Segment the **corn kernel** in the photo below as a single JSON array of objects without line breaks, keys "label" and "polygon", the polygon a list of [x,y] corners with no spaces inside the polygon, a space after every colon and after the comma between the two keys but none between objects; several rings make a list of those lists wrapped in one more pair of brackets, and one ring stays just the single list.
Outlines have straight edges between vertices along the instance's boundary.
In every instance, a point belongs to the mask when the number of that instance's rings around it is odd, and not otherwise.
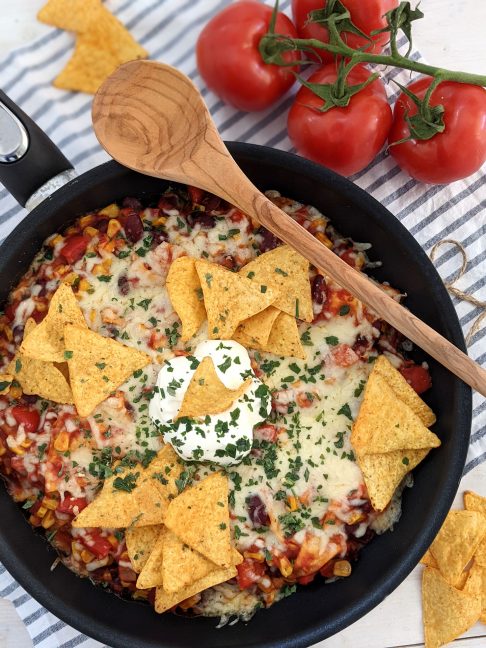
[{"label": "corn kernel", "polygon": [[69,226],[65,231],[65,235],[77,234],[78,232],[78,230],[77,226]]},{"label": "corn kernel", "polygon": [[26,449],[30,447],[31,446],[33,441],[29,439],[25,439],[20,445],[21,447]]},{"label": "corn kernel", "polygon": [[41,505],[36,514],[39,518],[43,518],[44,516],[47,512],[47,508],[45,506]]},{"label": "corn kernel", "polygon": [[334,576],[339,577],[346,577],[350,575],[352,570],[351,564],[345,560],[341,560],[336,562],[334,566],[333,571]]},{"label": "corn kernel", "polygon": [[41,519],[36,515],[30,515],[29,520],[30,524],[33,526],[39,526],[41,522]]},{"label": "corn kernel", "polygon": [[54,447],[57,451],[62,452],[66,452],[69,448],[69,434],[64,429],[56,438],[54,443]]},{"label": "corn kernel", "polygon": [[90,318],[91,323],[94,323],[96,320],[97,315],[97,311],[95,309],[91,309],[89,318]]},{"label": "corn kernel", "polygon": [[0,440],[0,456],[1,456],[6,453],[6,449]]},{"label": "corn kernel", "polygon": [[23,392],[20,386],[11,386],[9,392],[9,397],[10,395],[13,399],[17,399],[21,397]]},{"label": "corn kernel", "polygon": [[115,547],[118,545],[118,541],[116,537],[112,534],[110,534],[107,538],[111,545]]},{"label": "corn kernel", "polygon": [[66,283],[70,285],[74,284],[74,283],[79,277],[78,273],[72,272],[71,273],[67,275],[64,279],[64,283]]},{"label": "corn kernel", "polygon": [[84,229],[86,227],[92,223],[94,219],[93,215],[84,215],[86,216],[82,216],[79,220],[79,223],[80,227]]},{"label": "corn kernel", "polygon": [[105,270],[109,270],[111,267],[112,263],[112,259],[108,257],[104,259],[103,258],[102,265]]},{"label": "corn kernel", "polygon": [[101,215],[107,216],[111,218],[114,218],[119,215],[120,211],[120,209],[116,203],[113,203],[109,205],[100,210],[99,213]]},{"label": "corn kernel", "polygon": [[83,233],[91,238],[92,238],[98,235],[99,233],[99,231],[95,228],[91,226],[88,226],[84,228]]},{"label": "corn kernel", "polygon": [[24,449],[20,447],[12,447],[11,450],[16,454],[20,456],[21,455],[25,454],[25,449]]},{"label": "corn kernel", "polygon": [[153,221],[153,225],[156,227],[163,225],[165,225],[166,221],[167,221],[167,217],[163,216],[161,216],[159,217]]},{"label": "corn kernel", "polygon": [[284,556],[279,559],[279,569],[282,575],[287,578],[291,575],[293,571],[293,567],[288,558]]},{"label": "corn kernel", "polygon": [[55,522],[56,520],[55,516],[53,512],[53,511],[48,510],[46,514],[44,516],[41,523],[42,527],[46,529],[50,528]]},{"label": "corn kernel", "polygon": [[292,495],[287,498],[288,507],[292,512],[298,510],[299,506],[299,505],[298,501],[296,497]]},{"label": "corn kernel", "polygon": [[108,252],[112,253],[115,249],[116,244],[115,239],[112,239],[107,242],[102,246],[105,251]]},{"label": "corn kernel", "polygon": [[87,279],[83,278],[82,278],[79,283],[78,290],[81,291],[88,291],[91,287],[91,285]]},{"label": "corn kernel", "polygon": [[81,553],[80,555],[83,562],[88,563],[92,561],[95,555],[86,549],[84,549]]},{"label": "corn kernel", "polygon": [[364,515],[358,511],[354,511],[350,516],[347,522],[347,524],[352,525],[356,524],[364,520]]},{"label": "corn kernel", "polygon": [[333,245],[329,238],[323,233],[321,232],[317,232],[315,236],[322,243],[327,247],[331,249]]},{"label": "corn kernel", "polygon": [[47,305],[44,301],[37,301],[36,304],[36,310],[40,312],[44,312],[47,311],[48,306]]},{"label": "corn kernel", "polygon": [[92,271],[93,274],[96,275],[102,274],[104,271],[104,269],[101,263],[100,263],[93,266]]},{"label": "corn kernel", "polygon": [[119,221],[115,219],[111,219],[108,224],[107,230],[107,234],[109,238],[113,238],[121,229],[121,225]]},{"label": "corn kernel", "polygon": [[264,562],[265,559],[263,554],[259,552],[244,552],[244,557],[252,559],[258,562]]},{"label": "corn kernel", "polygon": [[53,247],[54,247],[60,243],[64,240],[64,237],[58,234],[54,238],[49,241],[49,245]]},{"label": "corn kernel", "polygon": [[42,505],[46,507],[46,508],[50,510],[54,510],[56,509],[58,504],[58,500],[57,499],[44,497],[42,501]]}]

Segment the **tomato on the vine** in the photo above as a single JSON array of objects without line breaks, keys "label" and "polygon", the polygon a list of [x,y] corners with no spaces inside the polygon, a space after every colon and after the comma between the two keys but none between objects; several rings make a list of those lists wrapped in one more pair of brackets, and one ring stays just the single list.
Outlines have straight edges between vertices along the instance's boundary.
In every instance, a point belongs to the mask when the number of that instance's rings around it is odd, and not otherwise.
[{"label": "tomato on the vine", "polygon": [[[370,35],[372,31],[380,29],[386,26],[385,13],[398,6],[399,0],[341,0],[342,4],[349,10],[352,22],[365,34]],[[300,38],[313,38],[325,42],[329,41],[328,29],[321,24],[307,21],[309,12],[324,8],[327,0],[292,0],[292,15]],[[370,53],[379,54],[389,39],[389,33],[385,32],[372,37],[372,42],[361,36],[350,32],[342,32],[341,36],[348,46],[355,49],[365,46],[369,46],[366,51]],[[319,50],[318,55],[323,62],[329,62],[333,60],[333,55],[323,50]]]},{"label": "tomato on the vine", "polygon": [[[351,97],[346,107],[333,107],[325,112],[321,112],[322,100],[304,85],[297,94],[288,116],[288,129],[289,137],[300,154],[344,175],[351,175],[362,170],[373,160],[384,144],[392,122],[392,112],[388,103],[384,86],[380,79],[376,79],[367,86]],[[337,76],[336,64],[329,64],[321,68],[308,79],[309,83],[335,83]],[[351,85],[357,85],[366,81],[371,75],[370,70],[359,64],[351,70],[346,81]]]},{"label": "tomato on the vine", "polygon": [[[445,129],[428,139],[414,139],[397,145],[393,143],[409,137],[410,133],[407,119],[417,114],[417,106],[411,98],[401,93],[394,107],[394,117],[389,136],[390,152],[400,167],[414,178],[424,183],[439,184],[452,182],[466,177],[477,171],[486,160],[486,90],[482,87],[456,82],[442,82],[431,93],[430,106],[442,105],[444,109],[443,118]],[[432,77],[423,77],[412,83],[406,88],[422,100],[432,81]]]},{"label": "tomato on the vine", "polygon": [[[243,111],[257,111],[267,109],[292,86],[295,80],[293,72],[299,69],[264,63],[259,50],[260,39],[268,32],[272,14],[272,8],[254,0],[242,0],[225,8],[209,21],[199,36],[196,49],[198,69],[207,86],[226,102]],[[297,33],[291,20],[282,13],[278,13],[274,32],[296,38]],[[299,61],[301,57],[300,52],[288,52],[283,56],[287,62]]]}]

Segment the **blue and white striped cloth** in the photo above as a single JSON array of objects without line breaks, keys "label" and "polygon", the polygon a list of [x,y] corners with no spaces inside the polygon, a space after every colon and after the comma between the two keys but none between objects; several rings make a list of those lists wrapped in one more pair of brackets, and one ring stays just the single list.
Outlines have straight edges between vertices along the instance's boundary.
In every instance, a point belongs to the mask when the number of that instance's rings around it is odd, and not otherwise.
[{"label": "blue and white striped cloth", "polygon": [[[484,271],[486,252],[486,174],[483,170],[466,180],[447,186],[428,186],[412,180],[395,165],[393,159],[383,153],[366,169],[352,179],[385,205],[408,229],[428,253],[435,243],[445,238],[458,240],[465,249],[468,259],[467,270],[456,286],[486,302],[486,277]],[[286,134],[286,113],[292,101],[292,95],[285,96],[273,108],[258,114],[243,114],[226,105],[205,88],[196,68],[194,48],[199,31],[213,14],[229,4],[229,0],[109,0],[105,3],[149,52],[152,59],[163,61],[177,67],[190,76],[201,89],[220,132],[225,139],[245,141],[290,150],[292,146]],[[51,82],[71,56],[74,40],[72,34],[52,29],[45,36],[11,53],[0,65],[0,87],[42,127],[81,173],[105,161],[107,157],[98,144],[91,127],[90,110],[92,98],[84,94],[61,91],[52,87]],[[99,643],[86,637],[56,618],[28,595],[0,565],[0,596],[12,601],[31,635],[34,645],[40,648],[71,648],[80,644],[87,648],[95,648]],[[486,401],[475,393],[471,444],[465,471],[469,472],[486,459]],[[0,190],[0,241],[4,238],[26,214],[4,190]],[[444,280],[449,282],[462,262],[455,249],[445,246],[439,250],[435,263]],[[486,363],[486,325],[471,338],[469,354],[480,363]],[[454,300],[465,334],[481,311],[468,303]],[[385,81],[397,80],[407,84],[409,73],[383,70]],[[388,91],[391,98],[396,98],[397,86],[388,82]],[[290,0],[281,1],[282,10],[289,12]]]}]

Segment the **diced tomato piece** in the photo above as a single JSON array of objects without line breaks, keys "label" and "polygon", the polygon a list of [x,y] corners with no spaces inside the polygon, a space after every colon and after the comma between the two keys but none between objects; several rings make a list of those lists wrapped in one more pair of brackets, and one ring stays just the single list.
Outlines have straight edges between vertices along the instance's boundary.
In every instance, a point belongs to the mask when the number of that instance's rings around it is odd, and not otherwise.
[{"label": "diced tomato piece", "polygon": [[12,408],[12,414],[16,421],[19,425],[23,424],[25,431],[28,433],[37,431],[40,421],[40,416],[38,411],[34,409],[31,409],[25,406],[19,405]]},{"label": "diced tomato piece", "polygon": [[348,367],[354,365],[359,359],[359,357],[348,344],[340,344],[332,348],[331,353],[336,364],[341,367]]},{"label": "diced tomato piece", "polygon": [[112,549],[112,545],[105,537],[101,536],[100,532],[95,531],[91,531],[86,537],[82,538],[82,542],[87,548],[90,551],[99,559],[106,557]]},{"label": "diced tomato piece", "polygon": [[204,191],[202,189],[192,186],[188,186],[188,191],[191,201],[194,203],[200,204],[202,199],[204,195]]},{"label": "diced tomato piece", "polygon": [[316,573],[308,575],[298,578],[297,581],[300,585],[306,585],[313,581],[315,577]]},{"label": "diced tomato piece", "polygon": [[258,562],[250,558],[246,558],[241,564],[237,565],[237,581],[240,589],[247,589],[260,580],[260,578],[265,574],[266,568],[266,564]]},{"label": "diced tomato piece", "polygon": [[118,571],[120,579],[125,582],[131,582],[133,583],[137,581],[137,575],[131,568],[119,565],[118,567]]},{"label": "diced tomato piece", "polygon": [[429,389],[432,385],[431,377],[429,372],[429,370],[420,365],[413,364],[408,366],[404,365],[399,370],[406,380],[419,395]]},{"label": "diced tomato piece", "polygon": [[64,246],[61,248],[60,253],[70,265],[82,258],[87,248],[90,239],[83,235],[72,235],[67,237]]},{"label": "diced tomato piece", "polygon": [[259,426],[254,429],[254,437],[259,440],[263,440],[271,442],[275,442],[279,433],[279,429],[275,425],[271,424],[266,424]]},{"label": "diced tomato piece", "polygon": [[[60,501],[57,507],[57,510],[62,513],[77,514],[87,506],[87,501],[85,497],[77,498],[71,496],[67,496],[61,501]],[[74,513],[74,508],[77,507],[77,511],[78,512]]]}]

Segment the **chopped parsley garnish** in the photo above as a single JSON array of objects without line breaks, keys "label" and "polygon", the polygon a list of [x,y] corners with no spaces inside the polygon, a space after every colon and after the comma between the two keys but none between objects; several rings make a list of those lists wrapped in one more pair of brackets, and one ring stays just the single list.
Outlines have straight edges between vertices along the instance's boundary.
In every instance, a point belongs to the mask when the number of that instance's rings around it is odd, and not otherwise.
[{"label": "chopped parsley garnish", "polygon": [[[95,365],[99,370],[103,370],[106,366],[106,363],[102,362],[98,362],[100,363],[95,363]],[[140,369],[139,371],[141,371]]]},{"label": "chopped parsley garnish", "polygon": [[346,304],[346,305],[341,306],[339,313],[340,316],[344,316],[348,314],[350,311],[350,306]]},{"label": "chopped parsley garnish", "polygon": [[213,278],[211,274],[209,273],[205,273],[205,279],[208,286],[209,287],[211,287],[212,278]]},{"label": "chopped parsley garnish", "polygon": [[100,282],[110,282],[112,278],[112,275],[100,275],[97,277]]},{"label": "chopped parsley garnish", "polygon": [[345,403],[339,410],[337,413],[339,415],[343,415],[352,421],[352,417],[350,407],[348,403]]},{"label": "chopped parsley garnish", "polygon": [[284,531],[286,537],[290,537],[305,527],[305,524],[303,520],[295,514],[291,513],[287,513],[278,517],[279,521]]},{"label": "chopped parsley garnish", "polygon": [[296,299],[295,304],[295,316],[298,320],[299,316],[299,299]]},{"label": "chopped parsley garnish", "polygon": [[360,396],[363,391],[366,381],[362,380],[361,380],[358,387],[355,389],[354,393],[354,397],[357,398]]},{"label": "chopped parsley garnish", "polygon": [[65,350],[63,355],[65,360],[67,360],[72,359],[73,355],[73,351],[67,350]]},{"label": "chopped parsley garnish", "polygon": [[408,456],[407,458],[406,456],[402,458],[402,463],[405,465],[409,465],[409,461]]},{"label": "chopped parsley garnish", "polygon": [[266,293],[267,289],[267,286],[265,285],[261,285],[260,288],[261,293]]},{"label": "chopped parsley garnish", "polygon": [[152,300],[151,298],[149,299],[144,299],[137,303],[137,306],[140,306],[145,311],[147,311]]},{"label": "chopped parsley garnish", "polygon": [[312,346],[313,344],[311,340],[311,335],[310,328],[309,328],[301,335],[300,339],[303,346]]},{"label": "chopped parsley garnish", "polygon": [[135,488],[137,479],[138,479],[140,473],[129,473],[123,477],[116,477],[113,483],[113,488],[117,490],[121,490],[130,493]]},{"label": "chopped parsley garnish", "polygon": [[255,276],[255,272],[253,271],[249,271],[251,272],[247,273],[247,278],[251,279]]},{"label": "chopped parsley garnish", "polygon": [[327,336],[325,339],[326,343],[330,346],[335,346],[339,344],[339,339],[335,336]]},{"label": "chopped parsley garnish", "polygon": [[278,267],[275,268],[275,273],[279,274],[285,277],[288,277],[288,273],[280,268]]},{"label": "chopped parsley garnish", "polygon": [[15,372],[18,373],[21,371],[22,367],[22,363],[20,359],[17,359],[15,363]]},{"label": "chopped parsley garnish", "polygon": [[170,348],[173,348],[177,343],[181,335],[179,331],[179,322],[174,322],[171,328],[165,328],[165,335],[167,336],[167,340]]},{"label": "chopped parsley garnish", "polygon": [[224,361],[224,362],[219,365],[217,365],[218,369],[224,373],[228,370],[227,369],[231,366],[232,361],[230,357],[228,355]]}]

